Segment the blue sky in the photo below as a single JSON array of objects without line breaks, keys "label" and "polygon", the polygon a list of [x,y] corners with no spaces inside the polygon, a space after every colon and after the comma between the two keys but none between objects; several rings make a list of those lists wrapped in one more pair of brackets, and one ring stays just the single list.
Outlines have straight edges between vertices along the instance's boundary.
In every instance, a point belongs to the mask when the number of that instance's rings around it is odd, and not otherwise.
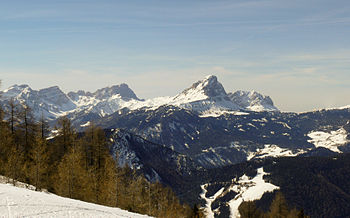
[{"label": "blue sky", "polygon": [[58,85],[65,91],[82,89],[92,91],[102,87],[125,82],[142,98],[148,98],[164,95],[174,95],[209,74],[217,75],[227,92],[238,90],[255,90],[272,97],[277,107],[285,111],[306,111],[320,108],[350,105],[350,1],[331,0],[295,0],[291,1],[277,0],[236,1],[216,0],[171,1],[137,0],[120,1],[116,0],[101,0],[97,1],[83,0],[40,1],[36,0],[11,1],[2,1],[0,9],[0,77],[3,89],[14,84],[26,83],[35,89]]}]

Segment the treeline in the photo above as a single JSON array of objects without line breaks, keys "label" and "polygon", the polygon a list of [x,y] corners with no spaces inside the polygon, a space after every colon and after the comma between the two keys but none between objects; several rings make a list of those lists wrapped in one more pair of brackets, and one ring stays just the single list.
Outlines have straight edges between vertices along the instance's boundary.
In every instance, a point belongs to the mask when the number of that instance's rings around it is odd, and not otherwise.
[{"label": "treeline", "polygon": [[309,217],[305,215],[303,210],[291,209],[290,210],[283,195],[281,192],[277,192],[270,206],[269,211],[265,212],[264,212],[256,206],[255,202],[253,201],[248,201],[242,202],[238,209],[241,216],[241,218],[307,218]]},{"label": "treeline", "polygon": [[72,125],[69,119],[64,117],[58,120],[52,139],[48,140],[48,126],[43,117],[38,121],[35,120],[32,112],[29,107],[15,105],[11,100],[6,114],[0,107],[0,173],[16,181],[22,181],[33,185],[39,190],[45,189],[58,195],[104,205],[122,208],[130,211],[157,217],[202,217],[201,213],[196,207],[192,209],[188,205],[181,204],[171,189],[159,183],[150,183],[144,177],[128,167],[121,167],[117,165],[117,161],[109,152],[109,144],[104,132],[101,128],[91,125],[82,133],[78,134]]},{"label": "treeline", "polygon": [[307,157],[281,158],[275,159],[264,166],[264,170],[271,174],[266,177],[269,181],[279,187],[285,196],[289,204],[299,208],[304,208],[305,213],[313,217],[350,217],[350,153],[345,153],[327,157]]}]

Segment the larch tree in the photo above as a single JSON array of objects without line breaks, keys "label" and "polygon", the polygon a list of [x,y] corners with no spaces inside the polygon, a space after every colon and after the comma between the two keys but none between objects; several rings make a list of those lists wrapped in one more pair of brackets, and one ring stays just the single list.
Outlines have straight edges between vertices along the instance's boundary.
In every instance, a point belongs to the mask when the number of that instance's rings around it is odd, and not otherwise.
[{"label": "larch tree", "polygon": [[15,133],[15,126],[17,122],[16,110],[17,108],[13,98],[11,98],[9,102],[10,112],[10,118],[11,132],[13,136]]},{"label": "larch tree", "polygon": [[52,156],[53,162],[59,162],[60,160],[67,151],[72,147],[74,142],[75,142],[77,137],[77,133],[76,132],[72,126],[71,121],[66,117],[62,117],[58,119],[54,132],[55,133],[54,138],[53,144],[50,148],[50,152],[56,155]]},{"label": "larch tree", "polygon": [[268,215],[271,218],[285,218],[289,214],[289,210],[285,199],[282,193],[281,192],[277,192],[274,199],[271,204],[270,207]]},{"label": "larch tree", "polygon": [[25,159],[30,159],[29,154],[30,149],[31,151],[31,146],[32,146],[35,140],[36,131],[37,127],[32,111],[28,105],[23,105],[23,106],[19,111],[18,113],[19,121],[20,122],[18,132],[19,130],[19,135],[18,137],[22,139],[18,140],[21,142],[21,146],[23,147],[24,155]]},{"label": "larch tree", "polygon": [[29,154],[31,159],[30,169],[30,176],[32,183],[36,188],[36,190],[41,190],[42,188],[47,186],[48,178],[47,176],[49,163],[49,157],[47,141],[46,140],[42,138],[40,134],[35,135],[35,142],[34,142]]},{"label": "larch tree", "polygon": [[84,197],[88,181],[86,181],[88,174],[84,167],[84,158],[83,151],[80,144],[76,140],[68,150],[63,157],[57,167],[57,177],[55,185],[55,189],[58,194],[64,196],[71,198],[85,200],[86,197]]},{"label": "larch tree", "polygon": [[238,209],[241,216],[241,218],[256,218],[263,217],[263,213],[258,209],[253,201],[245,201],[241,203]]},{"label": "larch tree", "polygon": [[13,136],[12,136],[10,128],[8,124],[4,119],[4,111],[0,108],[0,155],[0,173],[3,173],[1,174],[6,175],[6,172],[9,172],[9,169],[7,169],[8,163],[8,159],[10,156],[11,152],[11,148],[13,144]]}]

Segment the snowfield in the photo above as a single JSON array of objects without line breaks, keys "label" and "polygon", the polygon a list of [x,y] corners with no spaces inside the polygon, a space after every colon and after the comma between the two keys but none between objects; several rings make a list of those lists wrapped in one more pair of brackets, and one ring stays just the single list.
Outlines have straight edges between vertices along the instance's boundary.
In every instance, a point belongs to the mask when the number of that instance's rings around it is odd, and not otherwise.
[{"label": "snowfield", "polygon": [[268,174],[264,172],[263,168],[259,168],[257,171],[257,175],[253,178],[251,179],[250,180],[248,176],[244,175],[239,179],[238,184],[239,185],[235,185],[229,190],[232,190],[238,193],[234,199],[229,202],[230,209],[230,213],[231,217],[235,218],[240,217],[240,215],[238,209],[239,205],[244,201],[250,201],[257,200],[261,198],[265,192],[271,192],[277,189],[279,189],[279,187],[272,184],[268,183],[263,180],[263,176]]},{"label": "snowfield", "polygon": [[43,217],[95,217],[134,218],[145,218],[150,216],[141,215],[133,213],[117,208],[108,207],[67,198],[61,197],[53,194],[42,192],[38,192],[24,188],[15,187],[10,184],[0,184],[0,217],[8,218],[17,217],[36,217],[34,218]]},{"label": "snowfield", "polygon": [[211,206],[213,202],[214,202],[216,198],[222,194],[224,190],[224,188],[221,188],[215,195],[208,198],[205,196],[207,192],[206,187],[206,185],[201,185],[202,193],[201,192],[200,197],[206,201],[206,204],[204,209],[205,215],[206,213],[206,218],[214,218],[214,213],[211,209]]},{"label": "snowfield", "polygon": [[235,185],[232,185],[229,189],[225,190],[222,188],[218,191],[211,197],[206,197],[207,189],[208,184],[201,185],[202,192],[200,196],[206,203],[204,210],[206,214],[206,217],[210,218],[214,218],[215,211],[212,211],[211,206],[213,202],[224,194],[228,192],[233,191],[237,193],[234,199],[228,202],[230,209],[230,217],[235,218],[241,217],[240,216],[238,208],[243,201],[250,201],[257,200],[261,198],[265,192],[271,192],[279,188],[279,187],[264,181],[263,176],[268,174],[264,172],[263,168],[257,169],[257,174],[254,178],[250,179],[245,175],[239,178]]},{"label": "snowfield", "polygon": [[317,131],[311,132],[307,135],[312,139],[307,142],[314,144],[316,148],[317,147],[323,147],[328,149],[334,152],[341,153],[342,153],[339,149],[338,147],[346,144],[350,142],[347,139],[347,135],[348,135],[347,131],[343,128],[341,128],[336,131],[331,131],[330,133],[319,131]]},{"label": "snowfield", "polygon": [[247,158],[248,161],[254,158],[258,158],[261,159],[269,157],[290,157],[297,156],[301,154],[306,153],[306,151],[300,149],[296,152],[293,152],[292,150],[284,148],[280,148],[280,147],[276,145],[267,144],[263,146],[265,147],[261,149],[257,148],[256,152],[249,152]]}]

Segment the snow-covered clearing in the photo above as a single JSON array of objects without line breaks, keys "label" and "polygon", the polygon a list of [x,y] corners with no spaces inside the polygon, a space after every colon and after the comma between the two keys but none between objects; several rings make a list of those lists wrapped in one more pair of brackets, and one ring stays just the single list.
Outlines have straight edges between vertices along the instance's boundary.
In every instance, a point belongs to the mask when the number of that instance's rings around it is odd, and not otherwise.
[{"label": "snow-covered clearing", "polygon": [[0,217],[8,218],[17,217],[94,217],[108,217],[127,218],[149,217],[147,216],[133,213],[117,208],[108,207],[67,198],[44,192],[39,192],[19,187],[15,187],[10,184],[0,184]]},{"label": "snow-covered clearing", "polygon": [[235,111],[221,110],[217,109],[219,110],[208,110],[201,113],[200,117],[219,117],[226,114],[229,115],[233,115],[240,116],[249,115],[249,113],[239,111]]},{"label": "snow-covered clearing", "polygon": [[265,147],[261,149],[257,148],[256,152],[252,152],[248,153],[247,159],[248,161],[254,158],[258,158],[275,157],[279,157],[296,156],[300,154],[307,152],[303,150],[298,150],[298,152],[294,153],[290,150],[285,148],[280,148],[279,146],[271,144],[267,144],[263,146]]},{"label": "snow-covered clearing", "polygon": [[243,201],[250,201],[257,200],[261,198],[265,192],[271,192],[280,188],[272,184],[268,183],[263,180],[263,176],[268,174],[264,172],[262,167],[257,170],[257,175],[250,180],[248,176],[244,175],[233,185],[229,189],[225,190],[224,187],[217,191],[214,195],[210,197],[206,197],[207,189],[208,184],[201,185],[202,192],[200,196],[206,203],[204,210],[207,218],[213,218],[215,213],[211,208],[212,203],[219,197],[220,197],[225,193],[232,191],[238,193],[235,198],[228,202],[230,209],[230,217],[235,218],[241,217],[239,213],[238,208]]},{"label": "snow-covered clearing", "polygon": [[201,185],[202,193],[201,192],[200,197],[206,201],[206,204],[204,209],[205,215],[206,213],[206,218],[214,218],[214,213],[211,208],[212,203],[214,202],[216,198],[222,194],[224,190],[224,188],[222,188],[213,196],[207,198],[206,195],[207,191],[206,189],[207,185]]},{"label": "snow-covered clearing", "polygon": [[334,152],[341,153],[342,153],[339,149],[338,147],[346,144],[350,142],[347,138],[347,131],[343,128],[341,128],[335,131],[331,131],[330,133],[319,131],[314,131],[309,133],[308,135],[311,139],[307,142],[314,144],[316,148],[317,147],[323,147],[328,149]]},{"label": "snow-covered clearing", "polygon": [[279,187],[272,184],[268,183],[263,180],[263,176],[268,174],[264,172],[263,168],[259,168],[257,171],[257,175],[253,178],[251,179],[250,180],[248,176],[244,175],[239,179],[238,184],[230,188],[230,190],[232,190],[238,193],[234,199],[229,202],[230,210],[230,217],[236,218],[241,216],[240,215],[238,209],[239,205],[244,201],[250,201],[257,200],[261,198],[265,192],[271,192],[277,189],[279,189]]}]

